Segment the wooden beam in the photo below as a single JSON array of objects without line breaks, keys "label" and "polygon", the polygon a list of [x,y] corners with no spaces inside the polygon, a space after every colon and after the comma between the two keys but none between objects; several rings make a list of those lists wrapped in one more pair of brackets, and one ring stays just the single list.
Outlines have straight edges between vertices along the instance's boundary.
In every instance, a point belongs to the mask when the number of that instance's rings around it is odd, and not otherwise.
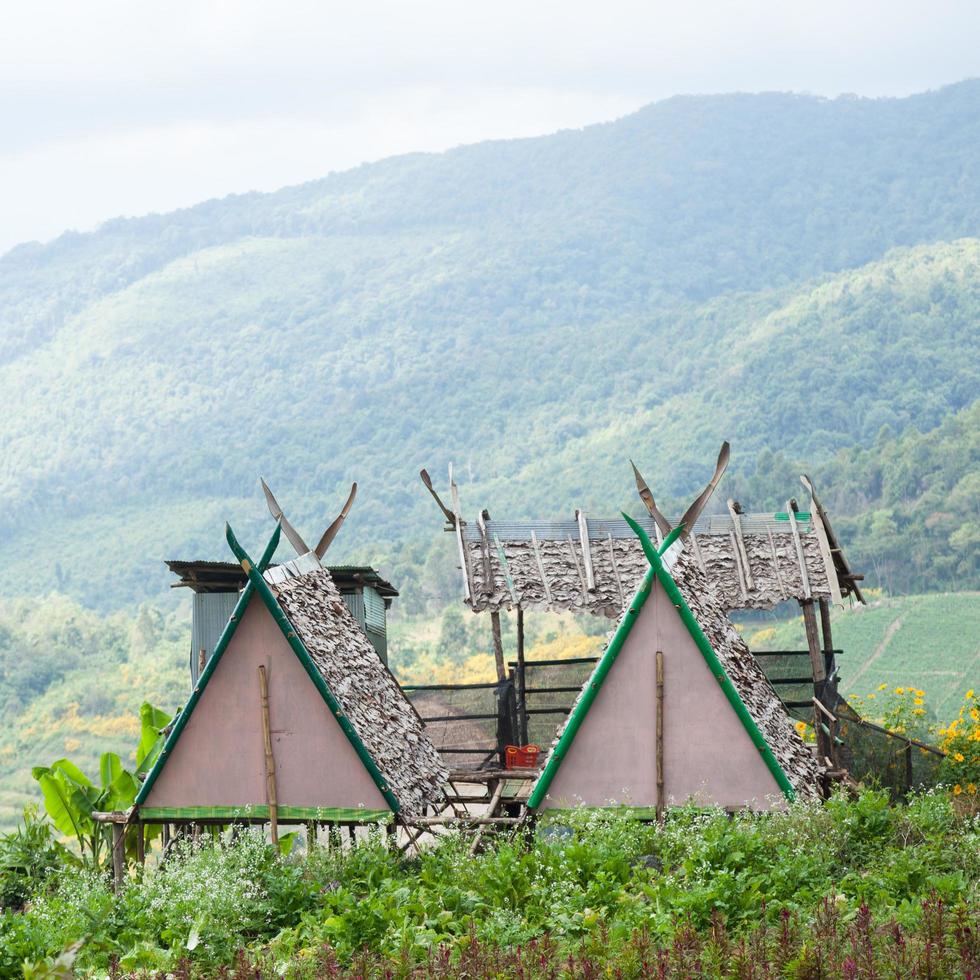
[{"label": "wooden beam", "polygon": [[460,506],[458,489],[453,478],[453,467],[450,462],[449,469],[450,490],[454,519],[454,527],[459,553],[461,570],[464,578],[464,598],[468,601],[472,601],[473,594],[471,584],[471,577],[468,556],[464,544],[462,529],[462,520],[460,514]]},{"label": "wooden beam", "polygon": [[574,550],[574,545],[571,536],[567,535],[566,541],[570,556],[578,575],[583,596],[584,603],[588,603],[589,595],[587,586],[579,560]]},{"label": "wooden beam", "polygon": [[621,578],[616,559],[612,536],[610,532],[608,536],[608,546],[611,564],[615,579],[620,600],[621,607],[625,605],[626,600],[622,584]]},{"label": "wooden beam", "polygon": [[754,591],[754,584],[740,520],[740,512],[737,504],[733,499],[728,499],[727,506],[733,523],[734,535],[737,545],[737,555],[743,566],[745,586],[748,591]]},{"label": "wooden beam", "polygon": [[774,572],[781,597],[787,597],[785,586],[782,577],[779,565],[778,553],[775,544],[772,529],[767,530],[773,564]]},{"label": "wooden beam", "polygon": [[266,787],[267,802],[269,810],[269,818],[272,843],[278,846],[278,813],[275,765],[272,745],[268,687],[268,681],[265,665],[260,665],[258,669],[262,725],[264,744]]},{"label": "wooden beam", "polygon": [[582,551],[585,574],[586,591],[595,592],[596,588],[587,521],[584,511],[580,509],[575,512],[579,530],[580,543]]},{"label": "wooden beam", "polygon": [[801,538],[795,512],[791,502],[787,502],[786,509],[789,518],[799,565],[800,569],[805,599],[810,599],[812,594],[805,559]]},{"label": "wooden beam", "polygon": [[550,588],[542,559],[538,542],[535,531],[531,530],[531,537],[532,547],[543,586],[546,598],[550,605],[552,597]]},{"label": "wooden beam", "polygon": [[[493,818],[499,805],[505,782],[502,778],[495,788],[485,815],[488,818]],[[482,838],[486,825],[481,825],[471,845],[468,856],[472,857],[476,854]]]},{"label": "wooden beam", "polygon": [[664,692],[664,654],[659,649],[656,653],[656,810],[658,820],[663,820],[665,808],[664,753],[663,730]]},{"label": "wooden beam", "polygon": [[702,573],[703,574],[707,575],[707,571],[697,539],[697,535],[693,532],[689,535],[689,539],[692,545],[695,556]]},{"label": "wooden beam", "polygon": [[480,534],[481,554],[483,570],[483,585],[482,590],[484,595],[490,596],[495,594],[495,586],[490,553],[490,546],[485,519],[485,515],[482,510],[477,517],[477,526]]},{"label": "wooden beam", "polygon": [[746,600],[748,597],[747,590],[737,543],[734,533],[730,530],[729,537],[731,546],[742,600]]}]

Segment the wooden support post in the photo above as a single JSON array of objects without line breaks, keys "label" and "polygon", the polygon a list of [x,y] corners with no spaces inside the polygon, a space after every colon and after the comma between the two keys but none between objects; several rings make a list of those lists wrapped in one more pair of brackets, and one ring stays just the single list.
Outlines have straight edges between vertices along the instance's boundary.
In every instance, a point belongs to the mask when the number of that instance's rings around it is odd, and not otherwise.
[{"label": "wooden support post", "polygon": [[125,836],[126,824],[114,821],[111,825],[112,831],[112,852],[113,884],[116,894],[120,891],[123,885],[125,868]]},{"label": "wooden support post", "polygon": [[826,679],[826,674],[814,606],[812,599],[799,600],[803,615],[809,654],[811,662],[813,680],[815,686]]},{"label": "wooden support post", "polygon": [[260,665],[258,669],[265,758],[266,792],[269,811],[271,839],[274,845],[278,845],[278,814],[275,764],[272,746],[268,688],[268,682],[265,665]]},{"label": "wooden support post", "polygon": [[663,821],[665,806],[664,756],[663,733],[664,689],[664,654],[659,649],[656,653],[656,795],[656,805],[657,817],[659,821]]},{"label": "wooden support post", "polygon": [[825,666],[826,671],[828,675],[832,673],[835,667],[830,616],[830,604],[828,600],[824,598],[819,598],[819,605],[823,645]]},{"label": "wooden support post", "polygon": [[528,743],[528,718],[526,710],[525,636],[524,629],[524,611],[522,606],[518,605],[517,610],[517,692],[518,736],[522,746]]},{"label": "wooden support post", "polygon": [[204,671],[206,664],[206,651],[204,647],[199,648],[198,663],[198,678],[199,680]]},{"label": "wooden support post", "polygon": [[491,617],[492,635],[494,652],[498,681],[504,680],[506,676],[506,671],[503,652],[500,618],[499,610],[491,610]]},{"label": "wooden support post", "polygon": [[311,857],[317,845],[317,827],[315,821],[308,821],[306,826],[307,830],[307,855]]},{"label": "wooden support post", "polygon": [[141,867],[145,867],[145,826],[141,823],[136,823],[137,841],[137,858]]}]

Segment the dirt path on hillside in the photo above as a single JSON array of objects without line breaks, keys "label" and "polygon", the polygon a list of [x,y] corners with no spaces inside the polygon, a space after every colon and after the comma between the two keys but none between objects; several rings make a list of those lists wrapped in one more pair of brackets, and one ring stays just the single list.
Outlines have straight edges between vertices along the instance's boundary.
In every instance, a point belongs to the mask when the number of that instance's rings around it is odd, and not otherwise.
[{"label": "dirt path on hillside", "polygon": [[888,625],[881,640],[870,657],[865,662],[855,675],[848,679],[848,687],[853,690],[856,683],[884,653],[894,636],[902,626],[909,611],[907,611],[898,616],[898,618]]}]

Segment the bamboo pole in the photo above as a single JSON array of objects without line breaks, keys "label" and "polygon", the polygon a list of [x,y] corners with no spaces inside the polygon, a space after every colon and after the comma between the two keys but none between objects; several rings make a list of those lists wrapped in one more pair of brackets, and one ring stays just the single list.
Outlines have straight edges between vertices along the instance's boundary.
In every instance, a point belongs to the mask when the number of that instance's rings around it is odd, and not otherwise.
[{"label": "bamboo pole", "polygon": [[258,669],[265,757],[266,791],[269,810],[271,837],[273,844],[278,845],[278,813],[274,756],[272,748],[268,685],[266,669],[264,665],[260,665]]},{"label": "bamboo pole", "polygon": [[664,654],[659,649],[656,653],[656,795],[656,807],[657,817],[659,821],[663,820],[665,805],[664,762],[663,724],[664,698]]}]

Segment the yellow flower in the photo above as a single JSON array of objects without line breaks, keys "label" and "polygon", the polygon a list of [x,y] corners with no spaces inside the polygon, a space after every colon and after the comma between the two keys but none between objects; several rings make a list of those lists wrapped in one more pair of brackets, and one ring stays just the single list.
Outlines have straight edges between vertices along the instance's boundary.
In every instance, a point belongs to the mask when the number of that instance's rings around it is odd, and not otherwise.
[{"label": "yellow flower", "polygon": [[973,698],[974,694],[974,691],[971,687],[966,693],[965,697],[968,699]]},{"label": "yellow flower", "polygon": [[970,715],[971,719],[975,722],[980,721],[980,711],[976,708],[972,708],[970,711]]},{"label": "yellow flower", "polygon": [[876,697],[875,693],[870,693],[867,695],[867,699],[873,699]]},{"label": "yellow flower", "polygon": [[899,695],[903,695],[905,693],[905,689],[902,687],[898,687],[895,689],[895,693]]},{"label": "yellow flower", "polygon": [[953,793],[957,796],[962,793],[962,788],[960,784],[956,784],[953,789]]},{"label": "yellow flower", "polygon": [[916,697],[913,703],[916,705],[920,705],[924,704],[924,700],[920,697]]},{"label": "yellow flower", "polygon": [[797,721],[795,724],[795,728],[797,732],[801,735],[805,733],[807,726],[805,722],[801,721]]},{"label": "yellow flower", "polygon": [[953,756],[954,760],[959,763],[964,761],[964,757],[962,753],[956,751]]},{"label": "yellow flower", "polygon": [[967,790],[971,795],[977,793],[977,789],[976,784],[971,782],[967,786]]},{"label": "yellow flower", "polygon": [[924,715],[925,713],[924,709],[920,708],[914,708],[913,711],[913,715],[920,717]]},{"label": "yellow flower", "polygon": [[882,683],[877,689],[878,691],[882,691],[886,689],[887,689],[887,683]]},{"label": "yellow flower", "polygon": [[924,691],[918,688],[915,692],[918,697],[924,697]]}]

